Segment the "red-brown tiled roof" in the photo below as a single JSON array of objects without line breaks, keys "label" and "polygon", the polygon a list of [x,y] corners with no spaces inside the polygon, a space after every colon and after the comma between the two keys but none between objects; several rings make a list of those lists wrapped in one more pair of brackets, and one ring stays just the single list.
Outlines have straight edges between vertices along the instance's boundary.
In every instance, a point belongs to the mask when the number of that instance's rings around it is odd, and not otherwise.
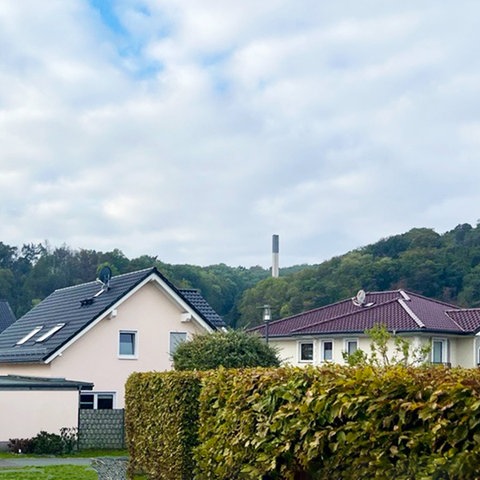
[{"label": "red-brown tiled roof", "polygon": [[[367,293],[363,305],[359,305],[354,299],[349,299],[269,323],[269,336],[276,337],[302,335],[354,333],[362,333],[367,329],[379,324],[385,325],[389,331],[406,332],[437,332],[459,334],[475,333],[480,330],[480,309],[461,309],[453,305],[424,297],[414,293],[399,290],[393,291]],[[261,325],[250,330],[265,335],[265,326]]]}]

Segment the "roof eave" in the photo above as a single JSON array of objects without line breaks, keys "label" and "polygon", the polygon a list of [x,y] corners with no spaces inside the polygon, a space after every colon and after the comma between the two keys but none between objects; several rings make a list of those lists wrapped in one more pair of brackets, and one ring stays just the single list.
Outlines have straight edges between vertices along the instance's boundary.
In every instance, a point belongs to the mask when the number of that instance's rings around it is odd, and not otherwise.
[{"label": "roof eave", "polygon": [[[341,331],[309,332],[299,332],[287,334],[281,334],[281,335],[269,333],[268,337],[270,340],[277,339],[284,339],[301,337],[332,336],[361,335],[368,337],[368,334],[363,330],[351,330],[347,331]],[[430,334],[443,335],[466,336],[472,336],[476,334],[473,332],[431,329],[397,329],[388,331],[393,332],[396,334]],[[261,334],[261,337],[265,338],[265,335]],[[480,328],[479,330],[476,332],[480,332]]]}]

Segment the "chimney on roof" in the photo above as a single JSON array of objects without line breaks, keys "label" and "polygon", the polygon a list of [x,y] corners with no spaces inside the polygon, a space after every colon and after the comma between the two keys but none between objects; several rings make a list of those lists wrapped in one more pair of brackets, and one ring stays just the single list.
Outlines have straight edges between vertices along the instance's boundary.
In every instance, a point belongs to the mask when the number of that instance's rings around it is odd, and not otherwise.
[{"label": "chimney on roof", "polygon": [[274,278],[278,278],[279,276],[279,235],[275,234],[272,237],[272,277]]}]

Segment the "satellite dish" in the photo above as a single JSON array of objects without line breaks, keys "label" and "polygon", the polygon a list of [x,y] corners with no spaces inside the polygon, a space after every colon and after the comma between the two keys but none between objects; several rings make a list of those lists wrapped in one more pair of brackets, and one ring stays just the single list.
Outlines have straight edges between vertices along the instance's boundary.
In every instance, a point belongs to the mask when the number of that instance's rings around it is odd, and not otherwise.
[{"label": "satellite dish", "polygon": [[366,294],[364,290],[359,290],[356,296],[353,298],[352,299],[353,304],[360,307],[365,306],[366,306],[365,302],[366,298]]},{"label": "satellite dish", "polygon": [[102,284],[107,285],[108,285],[110,280],[112,276],[112,272],[110,268],[108,266],[104,266],[100,271],[99,276],[98,274],[98,279]]},{"label": "satellite dish", "polygon": [[364,304],[366,299],[366,295],[365,291],[361,289],[362,290],[359,290],[356,296],[356,301],[361,305],[363,305]]}]

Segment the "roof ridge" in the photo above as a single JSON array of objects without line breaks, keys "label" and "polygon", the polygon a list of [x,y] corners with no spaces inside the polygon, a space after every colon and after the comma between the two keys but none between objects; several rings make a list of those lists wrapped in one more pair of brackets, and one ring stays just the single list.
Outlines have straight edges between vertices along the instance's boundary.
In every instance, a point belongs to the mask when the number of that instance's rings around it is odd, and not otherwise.
[{"label": "roof ridge", "polygon": [[326,324],[330,322],[338,320],[338,319],[348,317],[356,314],[365,312],[369,311],[373,308],[384,306],[388,304],[396,302],[398,299],[394,298],[378,304],[373,305],[370,307],[358,307],[362,309],[359,311],[354,311],[334,317],[313,323],[307,326],[301,327],[291,330],[291,332],[298,332],[302,330],[308,329],[319,325]]},{"label": "roof ridge", "polygon": [[408,301],[410,301],[404,298],[400,298],[396,300],[398,301],[398,302],[407,313],[417,324],[420,328],[426,328],[426,326],[420,319],[406,303]]},{"label": "roof ridge", "polygon": [[441,305],[448,306],[455,310],[461,308],[453,304],[449,303],[433,298],[427,297],[423,295],[413,292],[408,292],[409,294],[428,301],[436,303]]},{"label": "roof ridge", "polygon": [[[449,315],[449,312],[456,312],[459,310],[448,310],[450,311],[445,311],[445,315],[456,325],[460,328],[461,331],[467,331],[456,321]],[[470,310],[468,309],[462,309],[465,310]]]},{"label": "roof ridge", "polygon": [[[115,275],[110,278],[115,279],[122,277],[128,276],[129,275],[138,274],[143,272],[152,271],[152,272],[156,270],[156,267],[151,267],[143,269],[132,271],[133,272],[128,272],[121,274]],[[75,285],[71,285],[66,287],[62,287],[55,290],[54,291],[54,292],[72,289],[77,288],[82,286],[86,286],[92,284],[96,284],[98,283],[97,279],[91,281],[80,283]]]}]

